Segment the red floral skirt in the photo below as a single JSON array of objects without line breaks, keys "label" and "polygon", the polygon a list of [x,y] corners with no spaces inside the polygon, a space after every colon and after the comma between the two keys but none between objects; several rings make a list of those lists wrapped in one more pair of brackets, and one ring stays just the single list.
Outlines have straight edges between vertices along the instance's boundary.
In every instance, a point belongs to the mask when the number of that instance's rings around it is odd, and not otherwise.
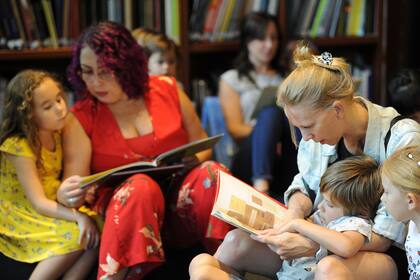
[{"label": "red floral skirt", "polygon": [[177,184],[172,183],[165,198],[161,187],[149,176],[142,174],[133,175],[116,189],[106,188],[99,190],[96,205],[96,210],[106,205],[105,222],[101,239],[98,274],[98,279],[103,279],[107,276],[112,275],[126,267],[130,267],[128,279],[141,279],[149,272],[164,262],[165,258],[162,246],[162,240],[171,246],[186,247],[193,245],[199,242],[205,246],[209,253],[213,253],[231,227],[220,220],[210,215],[213,205],[216,192],[217,174],[218,169],[227,170],[222,165],[209,161],[201,164],[193,169]]}]

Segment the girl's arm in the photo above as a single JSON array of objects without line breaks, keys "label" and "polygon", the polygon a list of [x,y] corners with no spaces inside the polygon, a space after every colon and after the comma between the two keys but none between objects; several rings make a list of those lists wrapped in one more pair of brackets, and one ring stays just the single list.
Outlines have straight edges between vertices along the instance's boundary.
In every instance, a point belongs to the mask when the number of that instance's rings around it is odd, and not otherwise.
[{"label": "girl's arm", "polygon": [[[89,175],[90,169],[91,153],[92,153],[90,140],[80,123],[74,115],[70,113],[67,118],[65,126],[62,133],[64,160],[64,171],[63,178],[68,178],[68,177],[76,174],[82,176]],[[79,186],[65,185],[67,186],[60,186],[57,192],[57,200],[62,204],[69,207],[80,207],[85,201],[85,190],[80,189]]]},{"label": "girl's arm", "polygon": [[325,248],[336,255],[346,258],[354,256],[361,248],[364,244],[365,238],[363,235],[358,232],[354,231],[350,231],[340,232],[333,230],[327,228],[307,221],[302,219],[296,219],[291,222],[291,228],[297,232],[312,240],[316,242],[321,246]]},{"label": "girl's arm", "polygon": [[[7,155],[7,157],[15,167],[18,179],[22,186],[25,194],[30,203],[37,212],[44,216],[72,221],[76,222],[79,226],[80,232],[78,240],[78,244],[84,244],[85,248],[91,248],[96,247],[99,242],[99,235],[95,223],[86,215],[72,208],[68,208],[46,197],[42,184],[39,177],[35,162],[33,159],[19,156]],[[79,188],[79,186],[81,179],[79,176],[72,176],[63,181],[60,187],[65,186],[75,187]]]},{"label": "girl's arm", "polygon": [[[39,177],[35,162],[34,160],[26,157],[10,155],[7,155],[7,157],[15,167],[18,179],[22,186],[25,194],[27,198],[36,211],[42,215],[72,221],[77,221],[78,215],[79,212],[65,207],[53,200],[48,199],[45,195],[44,190]],[[65,184],[78,186],[80,182],[80,177],[75,176],[62,183]]]},{"label": "girl's arm", "polygon": [[[189,140],[190,142],[202,139],[207,137],[207,133],[205,131],[202,127],[200,121],[192,104],[190,100],[184,91],[178,88],[182,117],[183,125],[187,132],[189,136]],[[210,159],[211,155],[211,149],[200,152],[196,156],[200,162]]]},{"label": "girl's arm", "polygon": [[240,102],[239,94],[231,87],[225,81],[221,80],[219,84],[219,97],[224,117],[226,123],[227,129],[232,137],[236,140],[240,140],[245,138],[250,135],[253,129],[251,125],[244,123]]}]

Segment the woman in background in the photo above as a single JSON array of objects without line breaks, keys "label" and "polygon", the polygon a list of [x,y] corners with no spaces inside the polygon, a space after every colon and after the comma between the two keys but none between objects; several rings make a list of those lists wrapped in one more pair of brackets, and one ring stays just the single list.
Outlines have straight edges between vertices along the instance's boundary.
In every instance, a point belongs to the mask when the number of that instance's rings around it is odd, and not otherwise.
[{"label": "woman in background", "polygon": [[[280,50],[280,34],[275,17],[264,13],[251,13],[244,17],[241,29],[241,50],[234,63],[234,68],[221,75],[219,87],[219,96],[228,131],[238,144],[237,151],[232,164],[232,174],[251,184],[259,191],[275,194],[282,194],[284,189],[274,189],[278,187],[287,187],[296,172],[296,155],[295,148],[291,142],[290,131],[287,120],[282,110],[273,104],[262,109],[257,116],[253,116],[254,110],[264,89],[270,87],[277,88],[282,81],[279,56]],[[283,159],[283,165],[279,160]]]}]

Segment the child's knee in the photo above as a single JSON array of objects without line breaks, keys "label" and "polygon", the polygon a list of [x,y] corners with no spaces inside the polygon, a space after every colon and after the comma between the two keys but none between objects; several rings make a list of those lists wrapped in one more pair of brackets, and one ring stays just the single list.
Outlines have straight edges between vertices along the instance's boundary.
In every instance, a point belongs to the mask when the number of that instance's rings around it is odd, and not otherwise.
[{"label": "child's knee", "polygon": [[[349,274],[345,271],[347,270],[338,257],[334,256],[328,256],[324,258],[317,264],[316,270],[315,279],[335,279],[339,275],[343,276],[347,274]],[[346,279],[345,277],[343,278],[340,277],[340,279]]]},{"label": "child's knee", "polygon": [[225,260],[229,263],[228,259],[232,258],[235,259],[241,258],[246,256],[252,248],[252,243],[253,243],[248,234],[241,230],[236,229],[227,233],[224,240],[217,251],[215,255],[220,260]]},{"label": "child's knee", "polygon": [[204,266],[210,265],[214,265],[215,264],[215,260],[214,257],[208,254],[203,253],[198,255],[193,258],[189,266],[189,271],[191,275],[192,273],[193,272],[199,270]]},{"label": "child's knee", "polygon": [[219,268],[218,263],[218,261],[212,256],[208,254],[201,254],[194,257],[189,266],[189,271],[190,279],[193,280],[206,280],[213,279],[210,277],[212,270],[213,272],[215,268]]}]

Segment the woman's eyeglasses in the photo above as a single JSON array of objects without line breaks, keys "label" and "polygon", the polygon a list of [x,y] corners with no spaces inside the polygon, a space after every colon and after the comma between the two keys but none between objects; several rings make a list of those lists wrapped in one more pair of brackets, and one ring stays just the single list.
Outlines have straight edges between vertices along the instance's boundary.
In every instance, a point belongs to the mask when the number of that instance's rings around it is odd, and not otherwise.
[{"label": "woman's eyeglasses", "polygon": [[96,73],[92,70],[87,70],[83,69],[79,71],[79,74],[84,81],[87,82],[93,82],[95,75],[97,79],[103,81],[110,81],[114,79],[115,77],[113,71],[106,69],[100,70],[95,74]]}]

